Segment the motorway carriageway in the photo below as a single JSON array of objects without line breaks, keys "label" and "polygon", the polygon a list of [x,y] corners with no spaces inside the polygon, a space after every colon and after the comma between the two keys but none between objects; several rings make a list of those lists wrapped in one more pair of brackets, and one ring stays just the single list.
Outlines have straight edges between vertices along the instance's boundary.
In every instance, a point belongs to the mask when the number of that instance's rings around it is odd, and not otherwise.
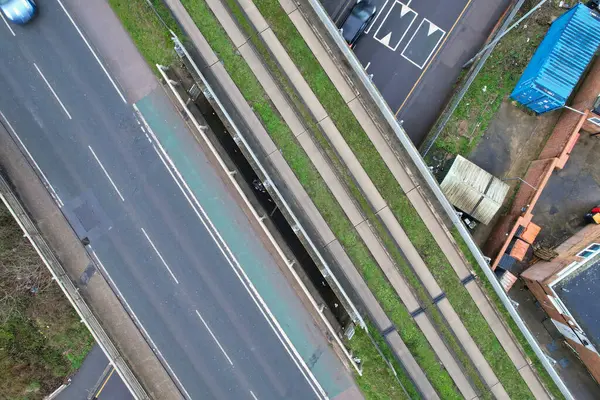
[{"label": "motorway carriageway", "polygon": [[0,48],[4,56],[0,64],[0,119],[31,163],[79,237],[90,239],[88,250],[121,298],[186,398],[287,399],[333,398],[354,384],[284,277],[228,191],[198,147],[160,86],[132,105],[117,82],[60,0],[49,0],[42,3],[39,17],[24,27],[2,23],[0,27]]}]

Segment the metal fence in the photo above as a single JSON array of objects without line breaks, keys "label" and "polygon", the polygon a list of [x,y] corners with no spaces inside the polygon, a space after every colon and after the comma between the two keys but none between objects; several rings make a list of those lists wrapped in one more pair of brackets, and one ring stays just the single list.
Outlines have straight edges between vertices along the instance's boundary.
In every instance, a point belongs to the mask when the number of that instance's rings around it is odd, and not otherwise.
[{"label": "metal fence", "polygon": [[568,399],[574,398],[557,373],[518,313],[511,301],[491,270],[483,254],[456,213],[453,207],[446,198],[433,175],[410,139],[398,122],[395,116],[365,71],[361,63],[344,41],[339,32],[318,0],[306,0],[310,5],[329,35],[348,62],[360,83],[367,91],[371,100],[376,106],[412,161],[436,198],[440,203],[472,253],[498,296],[547,371],[564,396]]}]

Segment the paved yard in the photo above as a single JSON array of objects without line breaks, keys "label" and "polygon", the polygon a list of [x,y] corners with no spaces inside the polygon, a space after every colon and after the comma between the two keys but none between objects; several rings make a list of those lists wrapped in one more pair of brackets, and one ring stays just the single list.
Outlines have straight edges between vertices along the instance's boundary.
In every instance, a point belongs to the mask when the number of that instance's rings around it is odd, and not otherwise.
[{"label": "paved yard", "polygon": [[[369,74],[373,74],[373,81],[403,125],[415,145],[420,145],[448,99],[465,62],[479,50],[509,5],[510,0],[473,1],[469,0],[418,0],[371,0],[378,6],[378,12],[375,19],[355,48],[355,52]],[[346,1],[323,0],[323,5],[334,18]]]},{"label": "paved yard", "polygon": [[584,226],[583,215],[596,205],[600,204],[600,155],[600,137],[594,137],[583,133],[574,148],[570,158],[563,170],[556,171],[551,177],[538,202],[535,209],[533,221],[543,227],[538,237],[538,242],[550,247],[556,246]]}]

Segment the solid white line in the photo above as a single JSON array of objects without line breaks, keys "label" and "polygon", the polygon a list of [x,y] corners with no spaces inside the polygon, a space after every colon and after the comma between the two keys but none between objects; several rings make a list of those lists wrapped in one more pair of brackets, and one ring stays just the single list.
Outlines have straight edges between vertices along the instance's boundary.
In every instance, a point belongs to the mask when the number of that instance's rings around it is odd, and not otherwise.
[{"label": "solid white line", "polygon": [[[234,272],[277,337],[290,357],[318,397],[328,399],[327,395],[307,365],[291,342],[275,317],[272,313],[231,251],[189,187],[158,139],[135,104],[133,104],[134,111],[136,111],[152,137],[159,147],[160,151],[153,144],[153,147],[192,208],[223,255]],[[165,160],[168,160],[170,168]],[[173,174],[177,174],[178,180]]]},{"label": "solid white line", "polygon": [[234,366],[232,361],[210,328],[199,312],[198,310],[195,310],[196,313],[218,346],[230,364],[230,365]]},{"label": "solid white line", "polygon": [[141,228],[142,231],[148,241],[162,262],[170,274],[177,284],[179,284],[178,280],[177,279],[159,251],[158,250],[144,229],[145,228]]},{"label": "solid white line", "polygon": [[13,30],[9,24],[6,20],[2,12],[0,12],[0,16],[6,25],[8,29],[9,29],[13,36],[16,36],[15,32]]},{"label": "solid white line", "polygon": [[252,397],[254,400],[258,400],[257,396],[253,393],[254,392],[250,390],[250,393]]},{"label": "solid white line", "polygon": [[128,312],[134,319],[136,324],[142,331],[144,336],[150,343],[152,349],[160,358],[169,371],[169,373],[177,382],[180,388],[185,394],[186,398],[191,400],[191,397],[163,355],[135,313],[124,297],[101,261],[90,244],[88,246],[92,255],[104,273],[104,276],[110,281],[110,285],[117,293],[118,298],[123,302]]},{"label": "solid white line", "polygon": [[88,147],[94,157],[103,171],[113,187],[123,202],[124,201],[125,201],[124,197],[122,195],[114,182],[101,162],[94,151],[91,146],[88,145]]},{"label": "solid white line", "polygon": [[[436,50],[441,41],[444,37],[446,35],[446,31],[442,29],[438,26],[426,18],[424,18],[419,25],[413,34],[411,38],[401,53],[402,58],[403,57],[417,67],[422,70],[428,62]],[[442,36],[438,40],[435,45],[431,50],[428,56],[422,65],[417,64],[417,63],[404,54],[411,44],[419,31],[425,22],[436,27],[439,31],[443,32]]]},{"label": "solid white line", "polygon": [[35,167],[50,190],[50,193],[60,207],[64,207],[64,204],[51,184],[48,179],[35,160],[29,151],[8,120],[2,112],[0,112],[1,117],[5,121],[12,133],[26,153],[29,158],[32,162]]},{"label": "solid white line", "polygon": [[100,66],[125,104],[127,101],[124,96],[121,92],[113,79],[104,66],[79,28],[65,7],[62,3],[61,0],[57,0],[57,1],[73,25],[77,31]]},{"label": "solid white line", "polygon": [[64,105],[50,84],[39,68],[36,63],[33,63],[37,71],[44,81],[56,99],[59,103],[63,110],[65,112],[69,119],[73,119],[69,113]]}]

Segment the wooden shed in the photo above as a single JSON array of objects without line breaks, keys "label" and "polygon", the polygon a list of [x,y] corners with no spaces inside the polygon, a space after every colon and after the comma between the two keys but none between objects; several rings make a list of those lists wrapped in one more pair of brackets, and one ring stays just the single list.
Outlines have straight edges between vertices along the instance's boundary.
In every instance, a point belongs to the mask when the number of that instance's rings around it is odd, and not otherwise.
[{"label": "wooden shed", "polygon": [[441,189],[452,205],[461,211],[469,215],[481,223],[488,224],[500,208],[508,192],[509,187],[506,183],[459,155],[455,159],[453,163],[441,182]]}]

